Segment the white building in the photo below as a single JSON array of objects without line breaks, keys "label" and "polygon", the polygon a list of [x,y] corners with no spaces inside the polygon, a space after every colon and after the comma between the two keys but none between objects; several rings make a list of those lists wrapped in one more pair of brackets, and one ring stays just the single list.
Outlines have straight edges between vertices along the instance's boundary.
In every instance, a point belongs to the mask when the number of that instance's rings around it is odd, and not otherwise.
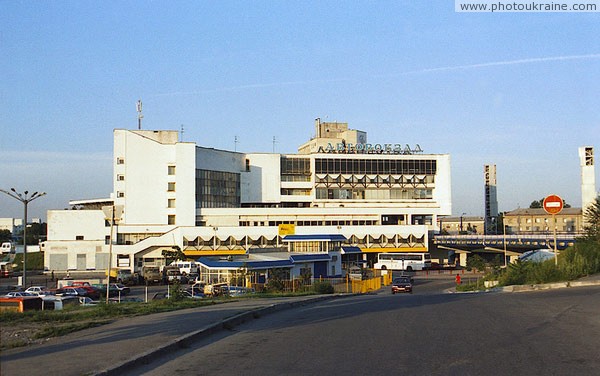
[{"label": "white building", "polygon": [[[277,249],[295,253],[331,253],[341,251],[328,249],[325,243],[309,239],[319,235],[341,235],[347,239],[343,244],[359,253],[358,258],[371,263],[379,252],[427,252],[428,232],[437,230],[438,216],[451,215],[450,155],[444,154],[424,154],[419,147],[389,143],[367,144],[367,133],[348,129],[347,123],[322,123],[317,118],[316,137],[300,147],[298,154],[246,153],[218,150],[199,146],[191,142],[178,142],[178,131],[114,130],[114,190],[109,199],[70,202],[77,210],[53,210],[48,212],[48,240],[44,244],[47,270],[104,270],[108,264],[110,228],[101,209],[105,205],[121,206],[124,214],[115,228],[112,265],[138,270],[142,265],[163,265],[162,250],[178,247],[191,257],[237,255],[247,255],[262,249]],[[328,275],[342,275],[343,257],[331,257],[327,269]],[[290,242],[286,235],[307,235],[306,242]]]}]

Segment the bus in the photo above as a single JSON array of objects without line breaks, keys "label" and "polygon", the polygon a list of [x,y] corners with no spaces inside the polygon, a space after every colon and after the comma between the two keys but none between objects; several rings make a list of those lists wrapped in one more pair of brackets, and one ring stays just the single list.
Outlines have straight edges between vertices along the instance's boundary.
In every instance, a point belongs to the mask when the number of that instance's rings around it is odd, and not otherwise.
[{"label": "bus", "polygon": [[409,271],[426,269],[431,267],[431,255],[428,253],[380,253],[378,256],[378,261],[374,266],[375,269],[388,270],[404,270]]},{"label": "bus", "polygon": [[37,296],[24,296],[22,297],[0,297],[0,312],[23,312],[29,310],[42,310],[42,298]]}]

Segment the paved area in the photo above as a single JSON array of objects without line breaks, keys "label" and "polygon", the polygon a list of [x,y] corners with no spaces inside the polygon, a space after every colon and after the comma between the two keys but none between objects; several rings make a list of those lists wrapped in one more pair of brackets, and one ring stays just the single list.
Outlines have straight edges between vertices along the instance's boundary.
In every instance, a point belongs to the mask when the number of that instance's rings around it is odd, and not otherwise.
[{"label": "paved area", "polygon": [[260,299],[246,299],[203,307],[122,319],[110,324],[84,330],[61,337],[52,338],[43,344],[3,351],[0,357],[0,375],[5,376],[26,375],[30,376],[51,374],[64,376],[73,375],[118,375],[121,368],[143,361],[146,356],[150,357],[158,351],[168,351],[181,346],[185,346],[185,342],[233,326],[257,316],[303,304],[308,304],[315,301],[334,298],[339,295],[325,295],[288,298]]},{"label": "paved area", "polygon": [[[243,322],[275,311],[326,299],[334,299],[343,295],[324,295],[287,298],[261,299],[246,299],[203,307],[122,319],[110,324],[84,330],[61,337],[53,338],[42,344],[3,351],[0,357],[0,375],[5,376],[59,374],[63,376],[76,375],[119,375],[123,369],[141,363],[161,352],[167,352],[185,346],[187,342],[192,341],[220,330],[231,328]],[[517,290],[504,288],[506,292],[527,291],[555,288],[596,285],[600,287],[600,273],[571,283],[523,286]]]}]

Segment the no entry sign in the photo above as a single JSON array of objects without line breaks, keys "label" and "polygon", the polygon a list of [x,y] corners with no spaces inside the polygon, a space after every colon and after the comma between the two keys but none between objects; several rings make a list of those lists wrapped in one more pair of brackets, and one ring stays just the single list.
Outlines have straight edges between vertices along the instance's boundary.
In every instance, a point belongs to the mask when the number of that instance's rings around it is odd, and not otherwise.
[{"label": "no entry sign", "polygon": [[543,201],[543,207],[545,211],[549,214],[554,215],[560,213],[563,208],[563,202],[562,198],[557,195],[548,195]]}]

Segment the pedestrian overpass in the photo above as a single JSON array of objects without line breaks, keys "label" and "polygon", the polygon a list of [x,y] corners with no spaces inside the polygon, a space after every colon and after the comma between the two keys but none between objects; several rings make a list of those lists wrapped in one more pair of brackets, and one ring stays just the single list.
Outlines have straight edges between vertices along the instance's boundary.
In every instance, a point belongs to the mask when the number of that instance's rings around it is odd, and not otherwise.
[{"label": "pedestrian overpass", "polygon": [[[438,248],[448,249],[457,251],[478,252],[492,251],[501,252],[505,251],[520,254],[529,251],[539,249],[547,249],[554,250],[554,238],[553,234],[532,234],[530,235],[435,235],[433,241]],[[556,245],[557,250],[563,250],[574,245],[577,234],[557,234]]]}]

